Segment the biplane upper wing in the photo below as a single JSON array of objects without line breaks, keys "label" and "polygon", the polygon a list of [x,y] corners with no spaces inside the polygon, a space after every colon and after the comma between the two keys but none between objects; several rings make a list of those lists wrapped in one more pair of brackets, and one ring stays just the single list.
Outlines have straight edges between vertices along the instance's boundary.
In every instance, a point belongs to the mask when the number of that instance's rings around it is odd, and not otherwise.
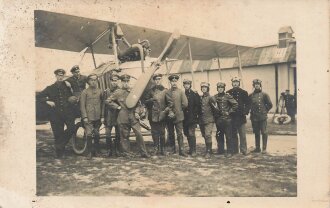
[{"label": "biplane upper wing", "polygon": [[[41,47],[62,50],[77,52],[80,52],[96,40],[99,36],[110,27],[115,25],[116,23],[63,14],[40,10],[35,10],[35,47]],[[176,59],[187,59],[187,53],[179,53],[186,44],[189,39],[192,53],[192,58],[198,60],[208,60],[217,57],[232,57],[237,55],[236,45],[232,44],[209,40],[189,36],[181,35],[181,36],[177,43],[175,48],[168,57]],[[150,43],[151,57],[158,57],[163,50],[171,34],[172,33],[142,27],[124,24],[119,23],[127,41],[132,44],[137,43],[139,38],[141,40],[147,39]],[[97,54],[113,54],[112,50],[108,48],[109,42],[108,35],[106,35],[93,45],[93,51]],[[240,51],[243,52],[251,47],[239,46]],[[123,44],[118,46],[121,47],[127,47]]]}]

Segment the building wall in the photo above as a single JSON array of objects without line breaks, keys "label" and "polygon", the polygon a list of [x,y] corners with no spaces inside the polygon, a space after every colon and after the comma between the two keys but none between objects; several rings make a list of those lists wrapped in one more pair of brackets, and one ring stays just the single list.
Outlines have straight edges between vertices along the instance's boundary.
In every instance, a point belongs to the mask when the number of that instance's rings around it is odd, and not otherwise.
[{"label": "building wall", "polygon": [[[268,93],[272,102],[274,106],[271,110],[271,112],[274,112],[276,108],[276,95],[275,72],[275,65],[265,65],[249,67],[243,67],[243,88],[250,93],[253,91],[252,83],[253,79],[259,78],[258,79],[262,80],[262,88],[264,92]],[[280,93],[285,91],[289,87],[292,94],[294,93],[294,77],[293,75],[294,71],[291,67],[288,71],[288,66],[286,63],[278,64],[278,97],[280,97]],[[220,81],[219,71],[215,70],[210,71],[198,72],[194,73],[195,83],[196,81],[195,88],[200,94],[200,82],[206,81],[210,83],[211,87],[210,91],[211,95],[216,94],[216,83]],[[222,81],[226,83],[226,90],[229,90],[231,87],[231,78],[238,76],[238,68],[234,69],[224,69],[221,71]],[[181,75],[181,84],[180,88],[182,88],[182,79],[191,79],[191,73],[185,73]]]}]

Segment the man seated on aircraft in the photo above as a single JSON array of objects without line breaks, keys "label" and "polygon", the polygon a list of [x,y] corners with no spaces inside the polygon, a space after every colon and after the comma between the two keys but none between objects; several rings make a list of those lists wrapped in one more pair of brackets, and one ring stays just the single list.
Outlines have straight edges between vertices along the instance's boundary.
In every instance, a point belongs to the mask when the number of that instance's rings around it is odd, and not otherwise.
[{"label": "man seated on aircraft", "polygon": [[[56,78],[56,82],[53,84],[47,87],[37,95],[37,99],[46,100],[46,103],[51,107],[50,114],[50,122],[55,140],[55,144],[56,158],[61,159],[64,155],[65,146],[68,142],[74,133],[75,127],[74,119],[75,121],[72,105],[69,101],[69,98],[73,96],[71,89],[65,84],[64,79],[65,71],[62,69],[58,69],[54,71]],[[64,125],[66,125],[66,130],[64,130]]]},{"label": "man seated on aircraft", "polygon": [[80,73],[80,69],[78,65],[76,65],[71,68],[71,70],[72,76],[65,80],[68,86],[70,86],[75,97],[73,103],[75,103],[75,107],[74,109],[76,118],[81,116],[79,104],[79,99],[82,92],[86,87],[87,81],[87,76],[81,75]]},{"label": "man seated on aircraft", "polygon": [[[100,153],[99,144],[100,137],[99,132],[100,127],[103,122],[103,95],[102,91],[98,87],[98,78],[96,74],[92,74],[87,77],[87,81],[90,86],[82,92],[80,99],[80,107],[85,130],[87,137],[88,159],[90,159]],[[94,139],[94,144],[91,143]]]},{"label": "man seated on aircraft", "polygon": [[117,121],[118,126],[119,124],[120,134],[120,140],[124,155],[129,157],[131,156],[130,151],[130,141],[129,143],[130,130],[133,129],[133,131],[136,136],[137,145],[140,152],[141,157],[148,158],[150,157],[147,152],[143,137],[141,131],[141,127],[139,122],[140,116],[140,106],[139,102],[134,108],[128,108],[126,104],[126,99],[132,89],[129,87],[130,75],[124,74],[120,77],[122,84],[122,88],[114,92],[106,101],[115,109],[119,111]]},{"label": "man seated on aircraft", "polygon": [[[148,91],[145,99],[145,103],[147,107],[148,111],[148,119],[151,127],[151,131],[152,137],[154,144],[154,154],[160,153],[161,155],[165,155],[165,122],[166,116],[170,109],[166,104],[166,94],[167,89],[161,84],[162,74],[156,74],[152,77],[156,84]],[[172,103],[169,100],[167,103]]]},{"label": "man seated on aircraft", "polygon": [[[113,155],[118,156],[118,154],[120,150],[120,132],[119,127],[117,123],[118,114],[118,110],[116,108],[112,108],[112,104],[115,102],[109,102],[108,98],[116,91],[118,91],[120,87],[119,87],[118,83],[120,78],[118,74],[114,73],[112,73],[110,78],[111,80],[110,88],[106,89],[104,93],[105,103],[105,110],[104,114],[105,118],[106,134],[106,142],[108,150],[108,155],[109,157]],[[113,127],[115,130],[115,134],[114,145],[112,142],[111,134]]]}]

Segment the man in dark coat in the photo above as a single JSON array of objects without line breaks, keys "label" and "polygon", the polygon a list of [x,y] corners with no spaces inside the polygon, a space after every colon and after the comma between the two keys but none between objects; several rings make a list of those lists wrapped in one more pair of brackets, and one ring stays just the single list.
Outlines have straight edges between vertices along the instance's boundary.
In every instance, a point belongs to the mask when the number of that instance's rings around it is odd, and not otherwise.
[{"label": "man in dark coat", "polygon": [[290,117],[291,118],[291,122],[293,123],[295,122],[296,106],[296,101],[295,96],[291,95],[289,90],[286,90],[284,94],[285,105],[287,112],[287,113]]},{"label": "man in dark coat", "polygon": [[[168,117],[168,122],[167,127],[168,125],[169,142],[172,148],[174,154],[176,151],[175,145],[175,141],[174,128],[175,128],[177,136],[178,143],[179,149],[179,155],[183,156],[187,156],[185,152],[184,153],[183,132],[184,109],[188,107],[188,101],[186,96],[184,92],[180,89],[178,89],[177,84],[179,77],[179,76],[175,74],[171,74],[168,78],[170,81],[171,87],[166,93],[166,99],[167,105],[169,105],[171,109],[169,112]],[[172,104],[168,103],[171,99],[172,103]]]},{"label": "man in dark coat", "polygon": [[183,85],[185,90],[185,94],[187,98],[188,102],[188,107],[184,109],[184,116],[183,125],[184,133],[187,138],[189,146],[189,154],[192,156],[196,156],[196,141],[195,130],[197,126],[198,120],[198,116],[200,109],[200,97],[197,92],[196,92],[191,89],[192,85],[191,86],[192,82],[189,80],[185,79],[184,81],[183,79]]},{"label": "man in dark coat", "polygon": [[[120,78],[118,74],[117,74],[112,73],[110,78],[111,80],[110,88],[106,89],[104,92],[105,104],[104,113],[105,123],[106,139],[106,143],[108,150],[108,157],[112,156],[113,154],[117,157],[120,151],[120,132],[118,124],[117,125],[118,110],[111,107],[112,104],[109,102],[108,98],[115,92],[120,88],[118,84]],[[115,135],[114,144],[113,144],[111,136],[112,131],[113,127],[115,130]]]},{"label": "man in dark coat", "polygon": [[[64,154],[65,146],[68,142],[74,133],[75,129],[75,118],[72,105],[69,101],[69,98],[73,96],[72,92],[69,86],[64,82],[64,78],[65,72],[63,69],[58,69],[54,71],[56,78],[56,82],[53,84],[47,87],[37,95],[37,99],[45,100],[47,104],[51,107],[50,116],[50,122],[54,136],[55,140],[55,149],[57,158],[63,158]],[[66,130],[64,130],[64,125],[66,125]]]},{"label": "man in dark coat", "polygon": [[158,154],[165,155],[165,122],[166,116],[170,109],[171,108],[166,105],[171,106],[173,101],[169,100],[166,103],[166,93],[167,89],[161,84],[162,74],[155,74],[153,77],[155,84],[147,93],[145,99],[145,104],[148,110],[148,118],[151,128],[152,137],[154,144],[154,150],[153,154]]},{"label": "man in dark coat", "polygon": [[227,149],[226,156],[232,156],[233,154],[232,130],[231,118],[231,114],[237,111],[238,105],[237,101],[230,95],[225,93],[225,83],[221,82],[217,82],[217,89],[218,93],[214,97],[217,103],[217,110],[215,113],[217,131],[218,153],[220,154],[225,151],[224,150],[224,135],[226,138],[226,145]]},{"label": "man in dark coat", "polygon": [[148,158],[150,157],[147,151],[141,131],[141,127],[139,122],[140,116],[140,107],[139,102],[134,108],[128,108],[126,104],[126,99],[132,89],[129,87],[130,75],[124,73],[120,78],[122,83],[122,87],[118,90],[113,93],[108,99],[108,101],[111,105],[113,109],[119,110],[117,121],[120,131],[120,140],[122,149],[125,156],[131,156],[130,149],[130,140],[129,142],[130,130],[132,129],[135,135],[136,135],[136,139],[138,147],[141,157]]},{"label": "man in dark coat", "polygon": [[80,73],[80,69],[78,65],[76,65],[71,68],[71,70],[70,70],[73,75],[64,81],[68,82],[71,87],[73,94],[76,98],[76,102],[74,103],[74,107],[75,117],[77,118],[81,117],[80,106],[79,102],[82,91],[86,88],[87,82],[87,76],[81,75]]},{"label": "man in dark coat", "polygon": [[[226,92],[231,95],[237,102],[238,104],[238,108],[236,112],[232,113],[231,117],[232,119],[232,126],[233,152],[234,154],[238,153],[240,149],[240,152],[244,155],[248,154],[247,153],[246,132],[245,123],[247,122],[246,117],[246,115],[248,115],[250,109],[250,105],[249,98],[247,91],[244,90],[240,88],[240,79],[236,77],[235,77],[231,80],[232,82],[232,86],[234,87]],[[239,144],[240,148],[238,147],[238,134],[239,136],[239,140],[240,140]]]},{"label": "man in dark coat", "polygon": [[252,92],[249,96],[250,101],[251,105],[250,119],[251,119],[253,131],[255,135],[255,144],[256,148],[252,152],[258,153],[261,152],[260,145],[260,132],[262,136],[263,145],[262,147],[263,153],[266,153],[268,136],[267,129],[267,114],[272,107],[273,107],[272,103],[268,94],[263,92],[262,91],[261,85],[262,81],[258,79],[254,79],[253,82],[254,92]]}]

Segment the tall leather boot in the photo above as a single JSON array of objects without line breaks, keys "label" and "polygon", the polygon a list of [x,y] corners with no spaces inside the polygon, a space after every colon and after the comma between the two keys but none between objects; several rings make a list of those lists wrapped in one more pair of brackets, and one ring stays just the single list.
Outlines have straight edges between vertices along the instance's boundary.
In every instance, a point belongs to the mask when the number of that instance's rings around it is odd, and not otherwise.
[{"label": "tall leather boot", "polygon": [[110,137],[106,137],[106,141],[108,153],[107,156],[109,157],[113,155],[113,145],[112,138]]},{"label": "tall leather boot", "polygon": [[183,138],[181,137],[182,138],[178,138],[179,153],[179,155],[186,157],[187,155],[184,151],[184,147]]},{"label": "tall leather boot", "polygon": [[96,157],[100,156],[101,152],[100,150],[100,146],[99,141],[100,143],[100,137],[99,135],[95,135],[94,140],[94,144],[93,146],[94,150],[94,154]]},{"label": "tall leather boot", "polygon": [[260,153],[261,152],[260,145],[260,134],[255,134],[255,146],[256,146],[255,150],[251,151],[255,153]]},{"label": "tall leather boot", "polygon": [[221,155],[224,154],[225,154],[224,145],[224,138],[220,138],[220,132],[217,132],[216,136],[217,144],[217,154]]},{"label": "tall leather boot", "polygon": [[262,139],[263,143],[262,148],[263,153],[266,153],[267,146],[268,136],[267,134],[262,134]]},{"label": "tall leather boot", "polygon": [[165,155],[165,137],[164,136],[160,136],[160,153],[161,155]]},{"label": "tall leather boot", "polygon": [[92,159],[93,155],[92,153],[93,145],[92,141],[93,137],[88,136],[87,139],[87,158],[88,160]]},{"label": "tall leather boot", "polygon": [[194,157],[197,155],[196,152],[196,137],[194,136],[192,137],[191,138],[191,156]]},{"label": "tall leather boot", "polygon": [[209,158],[211,157],[212,151],[212,143],[208,143],[210,142],[206,143],[206,151],[204,157],[208,159]]}]

